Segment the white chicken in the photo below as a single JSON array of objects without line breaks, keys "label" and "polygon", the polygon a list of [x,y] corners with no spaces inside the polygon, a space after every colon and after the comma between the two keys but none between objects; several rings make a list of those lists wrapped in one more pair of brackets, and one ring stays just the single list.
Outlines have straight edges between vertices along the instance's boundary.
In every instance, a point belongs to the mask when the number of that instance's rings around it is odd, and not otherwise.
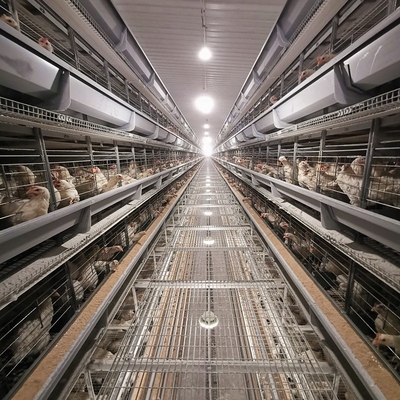
[{"label": "white chicken", "polygon": [[278,214],[271,212],[273,211],[269,211],[260,214],[261,218],[266,219],[274,228],[278,227],[279,224],[281,220],[281,218]]},{"label": "white chicken", "polygon": [[[400,207],[400,179],[394,178],[391,176],[384,176],[377,178],[371,178],[367,196],[371,200],[379,201],[385,204],[390,204],[396,207]],[[360,185],[361,188],[361,182]]]},{"label": "white chicken", "polygon": [[396,357],[397,359],[397,366],[399,365],[400,361],[400,335],[393,335],[381,333],[378,332],[372,343],[375,346],[386,346],[394,348],[395,354],[393,357],[392,361],[396,361]]},{"label": "white chicken", "polygon": [[291,241],[291,246],[292,250],[303,258],[308,258],[311,252],[311,247],[310,238],[307,237],[306,239],[301,238],[297,235],[290,233],[286,232],[283,236],[284,239],[288,239],[288,241]]},{"label": "white chicken", "polygon": [[320,264],[319,270],[322,272],[330,272],[336,275],[337,276],[343,274],[345,268],[342,266],[340,266],[332,260],[330,259],[328,259]]},{"label": "white chicken", "polygon": [[317,57],[317,66],[320,67],[324,65],[333,59],[336,55],[337,54],[329,53]]},{"label": "white chicken", "polygon": [[[354,280],[352,292],[351,294],[352,298],[352,304],[354,308],[359,309],[363,309],[366,304],[366,298],[365,300],[366,295],[365,291],[361,284],[355,280]],[[348,285],[348,278],[347,274],[340,273],[342,274],[337,275],[336,280],[338,284],[338,292],[344,297],[345,297]]]},{"label": "white chicken", "polygon": [[103,193],[109,191],[118,187],[119,182],[121,182],[125,179],[124,178],[121,174],[115,174],[117,175],[112,175],[109,179],[107,184],[104,187],[103,185],[102,191]]},{"label": "white chicken", "polygon": [[277,168],[276,168],[264,163],[260,167],[260,172],[267,175],[274,177],[276,177],[278,176],[278,172]]},{"label": "white chicken", "polygon": [[[370,180],[367,195],[368,200],[378,201],[387,204],[391,204],[397,207],[400,207],[400,180],[396,179],[391,176],[383,176],[379,177],[372,177]],[[353,167],[343,165],[337,177],[336,181],[340,188],[348,197],[352,205],[359,206],[361,202],[360,198],[362,183],[362,175],[354,175],[354,168],[358,173],[363,171],[364,165],[359,161],[353,164]],[[377,167],[373,167],[372,174],[378,174],[379,168]]]},{"label": "white chicken", "polygon": [[360,206],[360,194],[361,180],[360,176],[355,176],[352,168],[348,165],[342,165],[342,166],[336,178],[336,182],[340,188],[348,197],[351,205]]},{"label": "white chicken", "polygon": [[67,168],[57,164],[51,169],[52,175],[53,173],[56,175],[54,175],[56,179],[65,180],[70,183],[73,184],[75,183],[75,179],[71,176],[68,169]]},{"label": "white chicken", "polygon": [[41,47],[45,49],[51,53],[53,53],[53,49],[54,50],[52,45],[48,39],[49,38],[42,37],[38,39],[38,43]]},{"label": "white chicken", "polygon": [[80,282],[76,280],[73,280],[72,282],[75,295],[76,303],[77,301],[78,305],[83,301],[84,295],[84,290]]},{"label": "white chicken", "polygon": [[299,81],[302,82],[316,72],[312,69],[305,69],[299,73]]},{"label": "white chicken", "polygon": [[138,230],[140,226],[140,223],[137,221],[133,221],[128,225],[132,228],[129,231],[129,237],[133,236]]},{"label": "white chicken", "polygon": [[115,260],[111,261],[97,261],[93,262],[93,265],[97,273],[99,274],[107,272],[108,268],[110,271],[111,272],[115,272],[119,264],[119,262],[118,260]]},{"label": "white chicken", "polygon": [[128,168],[127,166],[126,170],[122,171],[122,173],[128,175],[133,178],[136,178],[137,176],[137,168],[138,168],[136,163],[131,160],[129,163]]},{"label": "white chicken", "polygon": [[137,179],[130,177],[132,176],[126,175],[122,175],[123,179],[122,181],[122,185],[127,185],[137,181]]},{"label": "white chicken", "polygon": [[365,157],[359,156],[360,157],[356,157],[351,163],[350,166],[356,176],[357,175],[362,176],[364,172],[365,161]]},{"label": "white chicken", "polygon": [[106,178],[99,168],[97,167],[93,167],[91,170],[91,171],[94,175],[96,184],[96,188],[99,194],[100,193],[101,193],[104,186],[106,186],[108,182]]},{"label": "white chicken", "polygon": [[56,203],[56,207],[58,207],[61,201],[61,195],[57,188],[54,186],[54,182],[57,180],[56,175],[52,173],[52,182],[55,198]]},{"label": "white chicken", "polygon": [[19,28],[18,24],[12,17],[5,14],[3,14],[0,16],[0,20],[4,21],[7,24],[15,29],[17,29]]},{"label": "white chicken", "polygon": [[96,256],[96,260],[99,261],[111,261],[115,254],[119,252],[123,252],[123,247],[119,245],[114,245],[116,246],[106,247],[102,248],[97,254]]},{"label": "white chicken", "polygon": [[11,364],[17,364],[23,360],[27,355],[37,355],[46,347],[50,340],[49,332],[54,312],[51,296],[48,296],[45,300],[41,301],[36,310],[32,311],[30,315],[19,325],[14,334],[11,349],[13,355],[10,361]]},{"label": "white chicken", "polygon": [[[290,161],[284,156],[280,156],[278,160],[283,166],[283,180],[284,180],[289,183],[294,183],[293,180],[293,169],[294,169],[296,169]],[[295,176],[297,175],[296,170],[295,170],[294,175]]]},{"label": "white chicken", "polygon": [[109,247],[105,247],[100,250],[97,245],[92,248],[95,255],[96,253],[95,259],[93,263],[93,266],[97,273],[100,274],[109,270],[114,273],[120,263],[116,260],[112,260],[115,254],[123,251],[123,247],[119,245]]},{"label": "white chicken", "polygon": [[269,100],[271,104],[275,104],[279,99],[276,95],[272,95],[274,96],[271,96]]},{"label": "white chicken", "polygon": [[308,162],[303,160],[298,163],[298,180],[299,186],[300,186],[309,190],[315,191],[316,189],[316,170],[309,165]]},{"label": "white chicken", "polygon": [[57,180],[53,181],[54,187],[59,191],[61,198],[60,205],[59,203],[59,208],[65,207],[74,203],[79,202],[80,199],[79,194],[74,185],[65,180],[60,179],[62,180]]},{"label": "white chicken", "polygon": [[138,180],[141,179],[145,178],[149,176],[153,175],[154,172],[153,169],[149,168],[150,169],[144,170],[144,171],[137,174],[137,178]]},{"label": "white chicken", "polygon": [[27,199],[8,202],[0,206],[0,211],[2,215],[8,217],[12,225],[16,225],[30,220],[43,215],[47,214],[49,205],[50,194],[47,188],[32,185],[26,193]]},{"label": "white chicken", "polygon": [[330,165],[326,164],[317,164],[316,168],[317,180],[321,192],[323,192],[328,188],[332,189],[337,188],[336,175],[336,165],[334,164]]},{"label": "white chicken", "polygon": [[375,328],[378,333],[385,333],[391,335],[400,335],[400,318],[383,304],[377,302],[371,310],[377,314],[375,321]]},{"label": "white chicken", "polygon": [[83,268],[80,273],[78,279],[78,280],[82,287],[84,291],[93,292],[96,287],[98,283],[98,276],[93,264],[91,263],[87,263]]},{"label": "white chicken", "polygon": [[16,186],[17,186],[16,191],[14,194],[21,198],[25,195],[25,193],[29,186],[35,185],[35,176],[31,169],[23,165],[14,165],[9,169],[13,172],[13,176]]},{"label": "white chicken", "polygon": [[108,171],[107,169],[109,179],[113,176],[117,175],[118,173],[118,169],[116,164],[111,164],[108,169]]},{"label": "white chicken", "polygon": [[147,231],[142,231],[137,233],[132,237],[131,241],[132,239],[132,244],[135,244],[140,241],[142,237],[146,235]]}]

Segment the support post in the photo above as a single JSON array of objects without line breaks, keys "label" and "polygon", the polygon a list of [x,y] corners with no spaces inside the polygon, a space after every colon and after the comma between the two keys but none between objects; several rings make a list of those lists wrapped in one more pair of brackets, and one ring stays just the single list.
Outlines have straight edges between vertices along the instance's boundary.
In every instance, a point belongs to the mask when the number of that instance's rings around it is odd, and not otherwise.
[{"label": "support post", "polygon": [[380,119],[375,119],[371,121],[371,126],[370,128],[364,167],[364,171],[362,179],[362,183],[360,193],[360,208],[366,208],[367,202],[368,191],[370,180],[372,165],[374,155],[374,151],[377,143],[377,136],[379,135],[380,123]]},{"label": "support post", "polygon": [[299,67],[298,80],[298,84],[302,83],[301,82],[300,79],[300,75],[303,70],[304,60],[304,54],[303,51],[300,55],[299,60]]},{"label": "support post", "polygon": [[113,141],[115,154],[116,158],[117,172],[120,173],[121,173],[120,160],[119,154],[119,150],[118,146],[117,141]]},{"label": "support post", "polygon": [[50,194],[50,202],[49,207],[50,211],[54,211],[57,207],[54,187],[52,183],[51,169],[50,167],[45,145],[41,129],[34,127],[33,130],[36,142],[36,146],[43,165],[44,170],[45,178],[48,183],[48,187]]},{"label": "support post", "polygon": [[16,9],[14,0],[7,0],[8,8],[12,17],[17,23],[18,27],[17,30],[20,31],[20,23],[18,14],[17,9]]},{"label": "support post", "polygon": [[75,34],[73,30],[69,25],[68,27],[68,34],[72,51],[73,51],[75,61],[75,65],[76,69],[80,70],[80,66],[79,55],[75,39]]},{"label": "support post", "polygon": [[330,39],[329,51],[330,53],[334,53],[335,44],[337,39],[337,35],[339,19],[338,15],[336,15],[332,20],[332,31]]},{"label": "support post", "polygon": [[[323,156],[326,145],[326,137],[327,131],[325,130],[321,130],[320,144],[318,156],[318,162],[321,163],[323,162]],[[321,191],[320,182],[320,175],[317,171],[316,191],[318,193],[322,192]]]},{"label": "support post", "polygon": [[103,61],[105,76],[108,90],[111,91],[112,91],[111,83],[110,78],[109,67],[108,62],[104,59]]}]

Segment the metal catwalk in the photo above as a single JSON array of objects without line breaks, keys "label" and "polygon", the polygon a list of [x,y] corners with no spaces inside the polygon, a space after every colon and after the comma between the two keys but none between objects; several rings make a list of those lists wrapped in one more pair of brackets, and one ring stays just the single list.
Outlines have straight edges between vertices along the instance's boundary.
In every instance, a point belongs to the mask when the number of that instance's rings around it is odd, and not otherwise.
[{"label": "metal catwalk", "polygon": [[293,294],[261,241],[252,228],[236,198],[210,161],[206,161],[180,200],[147,260],[155,265],[150,279],[137,280],[135,288],[146,287],[136,317],[124,332],[120,327],[111,325],[99,341],[99,345],[112,340],[120,346],[114,358],[91,360],[85,378],[89,393],[101,399],[169,399],[186,400],[303,399],[342,399],[344,387],[336,370],[315,348],[317,337],[310,326],[299,320],[299,310]]}]

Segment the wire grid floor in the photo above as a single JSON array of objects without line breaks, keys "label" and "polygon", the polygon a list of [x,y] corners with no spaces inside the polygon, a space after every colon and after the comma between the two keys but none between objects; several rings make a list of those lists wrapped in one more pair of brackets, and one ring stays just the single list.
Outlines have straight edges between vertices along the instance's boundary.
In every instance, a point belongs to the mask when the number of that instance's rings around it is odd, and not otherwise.
[{"label": "wire grid floor", "polygon": [[[290,290],[263,248],[256,239],[249,223],[243,224],[243,213],[225,183],[214,168],[206,162],[169,220],[164,233],[160,235],[161,247],[157,247],[157,253],[164,252],[161,257],[154,258],[154,269],[133,322],[122,336],[116,356],[106,359],[92,359],[88,368],[97,399],[205,399],[209,400],[270,399],[338,399],[338,382],[340,378],[331,364],[315,355],[306,339],[293,311],[296,307]],[[225,200],[224,207],[212,207],[213,215],[204,216],[204,197],[202,192],[206,179],[217,195],[209,198],[210,206]],[[205,311],[211,311],[218,317],[218,325],[212,329],[206,329],[198,323]],[[203,242],[208,239],[215,240],[211,245]]]}]

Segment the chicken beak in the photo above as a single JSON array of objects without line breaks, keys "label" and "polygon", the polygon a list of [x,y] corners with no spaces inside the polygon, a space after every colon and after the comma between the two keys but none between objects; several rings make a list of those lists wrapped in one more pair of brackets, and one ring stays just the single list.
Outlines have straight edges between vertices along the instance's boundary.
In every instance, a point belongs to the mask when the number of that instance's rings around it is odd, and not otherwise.
[{"label": "chicken beak", "polygon": [[33,188],[34,190],[34,186],[33,186],[29,187],[29,188],[26,193],[26,195],[33,194],[34,193]]}]

